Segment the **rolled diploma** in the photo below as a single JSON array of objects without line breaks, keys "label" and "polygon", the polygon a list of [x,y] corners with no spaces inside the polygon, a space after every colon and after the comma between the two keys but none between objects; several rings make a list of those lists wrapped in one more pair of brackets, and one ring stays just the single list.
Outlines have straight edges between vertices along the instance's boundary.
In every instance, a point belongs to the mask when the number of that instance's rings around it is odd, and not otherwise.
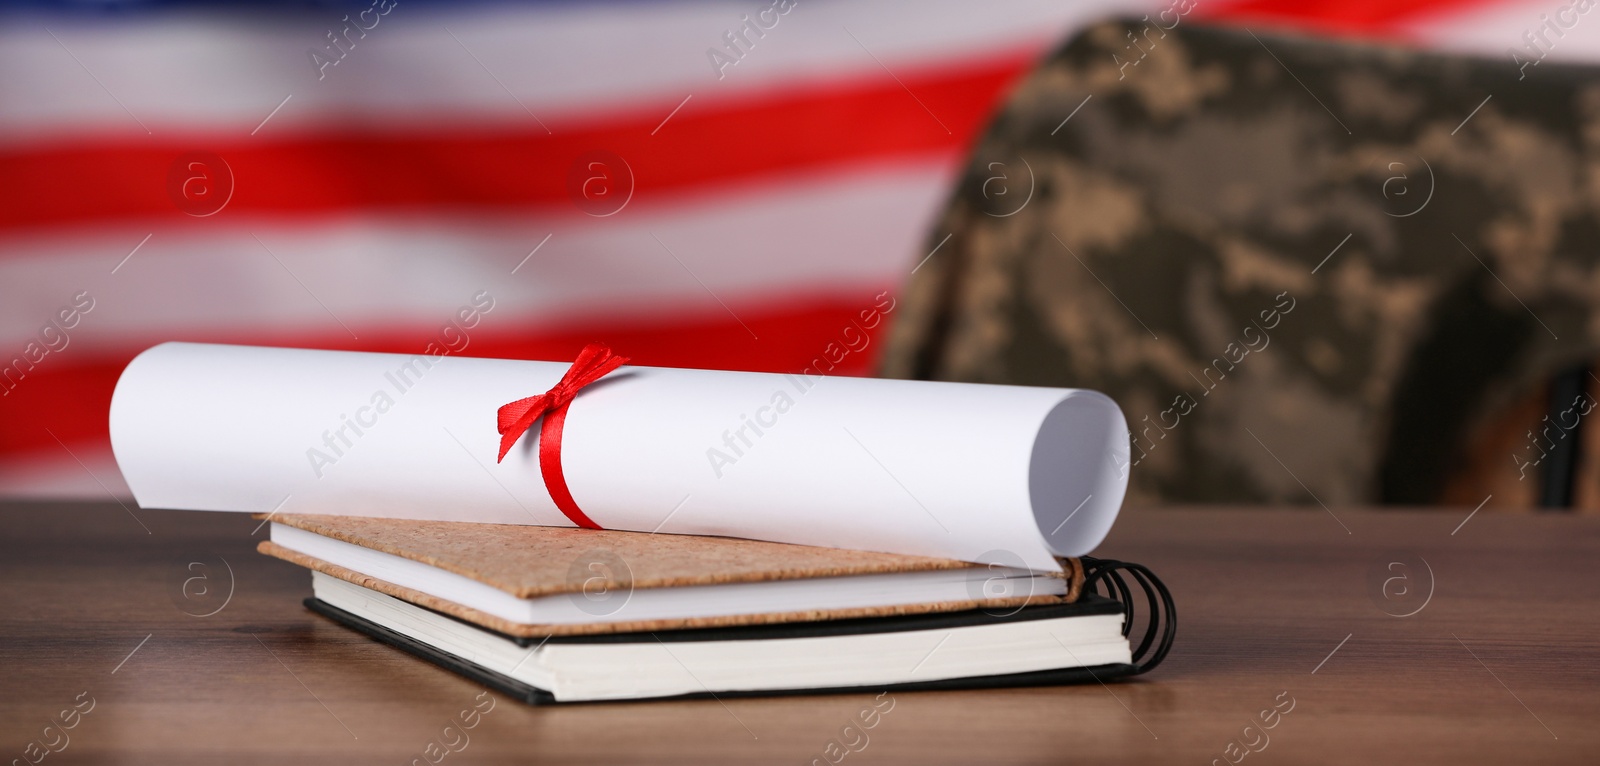
[{"label": "rolled diploma", "polygon": [[[770,541],[952,558],[1057,571],[1055,556],[1085,555],[1105,537],[1126,492],[1129,441],[1124,415],[1107,396],[1087,390],[625,366],[579,392],[569,411],[560,452],[565,478],[580,509],[606,529],[743,537]],[[496,410],[505,403],[548,391],[568,369],[568,363],[175,343],[148,348],[128,365],[116,387],[110,413],[111,440],[119,466],[142,508],[345,515],[573,527],[551,500],[538,469],[537,422],[497,465]]]}]

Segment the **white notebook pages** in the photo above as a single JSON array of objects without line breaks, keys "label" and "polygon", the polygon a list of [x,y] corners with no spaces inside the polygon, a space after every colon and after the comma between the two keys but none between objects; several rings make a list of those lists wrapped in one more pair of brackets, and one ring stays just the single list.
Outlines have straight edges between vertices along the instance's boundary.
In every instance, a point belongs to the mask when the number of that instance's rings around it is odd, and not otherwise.
[{"label": "white notebook pages", "polygon": [[645,698],[707,692],[866,687],[1130,662],[1130,646],[1121,633],[1121,614],[1089,615],[912,631],[740,640],[607,643],[546,642],[530,648],[499,635],[322,573],[312,572],[315,598],[343,611],[514,680],[549,691],[560,701]]}]

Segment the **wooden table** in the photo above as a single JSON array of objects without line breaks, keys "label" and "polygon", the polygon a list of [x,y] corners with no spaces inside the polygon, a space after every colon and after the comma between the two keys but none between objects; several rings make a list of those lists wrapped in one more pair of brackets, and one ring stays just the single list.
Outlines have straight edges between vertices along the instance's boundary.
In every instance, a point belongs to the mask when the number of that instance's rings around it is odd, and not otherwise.
[{"label": "wooden table", "polygon": [[[842,763],[1228,763],[1254,744],[1248,763],[1593,763],[1600,759],[1600,555],[1600,518],[1469,514],[1470,509],[1409,511],[1307,510],[1129,509],[1100,554],[1148,563],[1170,585],[1181,611],[1177,645],[1164,666],[1138,680],[1106,686],[896,694],[894,707]],[[23,757],[30,741],[62,742],[43,731],[65,709],[94,700],[47,762],[118,759],[152,763],[425,762],[423,751],[482,690],[456,676],[314,616],[299,603],[310,592],[307,572],[253,552],[256,522],[240,515],[133,510],[113,504],[29,503],[0,504],[0,763]],[[813,763],[872,694],[529,708],[501,697],[461,750],[442,762],[669,763]],[[1294,708],[1259,732],[1260,711],[1292,700]]]}]

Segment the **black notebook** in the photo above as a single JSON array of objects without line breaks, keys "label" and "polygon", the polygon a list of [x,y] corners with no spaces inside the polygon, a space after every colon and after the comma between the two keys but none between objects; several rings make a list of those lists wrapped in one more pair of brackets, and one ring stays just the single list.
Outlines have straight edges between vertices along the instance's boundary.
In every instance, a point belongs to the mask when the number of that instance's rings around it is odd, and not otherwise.
[{"label": "black notebook", "polygon": [[[1075,603],[1010,608],[746,626],[537,638],[511,636],[314,571],[314,597],[304,602],[310,610],[529,704],[868,691],[897,691],[1054,685],[1118,679],[1146,672],[1161,662],[1173,640],[1175,612],[1167,589],[1142,566],[1085,558],[1086,589]],[[1137,647],[1129,641],[1135,595],[1142,590],[1150,609]],[[1128,587],[1126,574],[1139,590]]]}]

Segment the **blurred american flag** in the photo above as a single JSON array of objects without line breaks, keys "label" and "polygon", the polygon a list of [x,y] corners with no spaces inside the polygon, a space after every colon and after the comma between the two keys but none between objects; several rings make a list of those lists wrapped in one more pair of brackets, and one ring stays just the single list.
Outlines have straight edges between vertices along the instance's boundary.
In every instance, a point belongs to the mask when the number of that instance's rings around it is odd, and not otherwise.
[{"label": "blurred american flag", "polygon": [[[125,496],[106,438],[107,409],[117,376],[134,354],[160,341],[181,340],[425,353],[431,343],[465,355],[567,359],[588,340],[603,340],[641,364],[777,371],[804,368],[885,290],[892,294],[936,241],[927,230],[990,114],[1037,59],[1087,23],[1114,14],[1220,19],[1383,38],[1504,57],[1560,3],[1412,0],[1405,2],[1172,1],[860,2],[825,0],[500,3],[374,0],[349,3],[19,3],[0,16],[0,363],[0,495]],[[1584,59],[1600,48],[1600,17],[1569,30],[1551,56]],[[869,374],[875,346],[845,357],[836,373]]]}]

